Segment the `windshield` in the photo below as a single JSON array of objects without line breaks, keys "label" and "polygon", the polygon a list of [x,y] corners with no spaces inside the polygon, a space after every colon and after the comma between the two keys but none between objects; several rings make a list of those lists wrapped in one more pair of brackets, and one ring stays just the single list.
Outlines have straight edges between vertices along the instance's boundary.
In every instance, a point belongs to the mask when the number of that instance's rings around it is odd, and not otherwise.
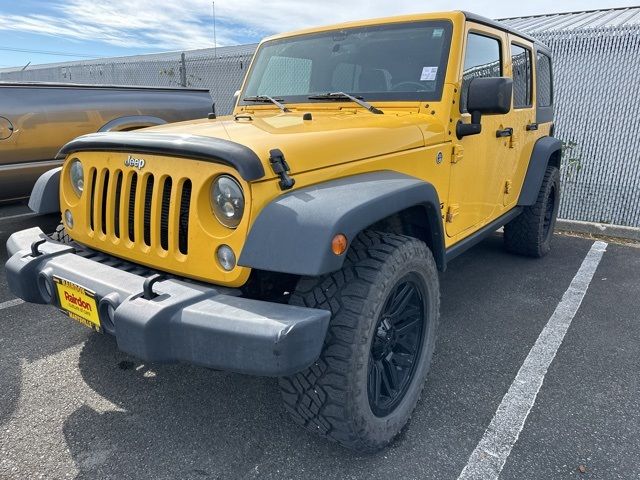
[{"label": "windshield", "polygon": [[449,21],[428,21],[353,28],[292,37],[266,42],[259,49],[239,104],[245,105],[253,103],[244,99],[250,97],[269,96],[287,103],[319,102],[307,97],[334,92],[345,92],[369,101],[418,100],[436,101],[441,97],[448,57],[452,26]]}]

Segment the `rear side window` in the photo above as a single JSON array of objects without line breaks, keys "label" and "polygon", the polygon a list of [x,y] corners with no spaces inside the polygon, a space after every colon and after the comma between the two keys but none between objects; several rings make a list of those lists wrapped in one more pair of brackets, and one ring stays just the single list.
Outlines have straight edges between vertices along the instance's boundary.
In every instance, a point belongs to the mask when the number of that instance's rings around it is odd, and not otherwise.
[{"label": "rear side window", "polygon": [[537,105],[540,107],[546,107],[551,106],[553,101],[552,90],[551,60],[548,56],[539,52],[537,54],[537,79],[536,83],[537,91]]},{"label": "rear side window", "polygon": [[511,48],[511,52],[513,79],[513,99],[515,108],[531,107],[532,103],[532,59],[530,50],[512,43]]},{"label": "rear side window", "polygon": [[461,98],[461,112],[467,112],[467,100],[469,85],[472,79],[486,77],[499,77],[502,75],[501,54],[501,45],[500,40],[483,35],[474,33],[469,33],[466,49],[463,72]]}]

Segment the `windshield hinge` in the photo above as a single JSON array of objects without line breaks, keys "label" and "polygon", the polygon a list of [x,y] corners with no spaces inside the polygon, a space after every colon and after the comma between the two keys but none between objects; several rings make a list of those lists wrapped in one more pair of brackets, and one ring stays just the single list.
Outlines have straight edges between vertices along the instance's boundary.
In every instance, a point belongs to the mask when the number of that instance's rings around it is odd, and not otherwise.
[{"label": "windshield hinge", "polygon": [[279,185],[281,190],[287,190],[292,188],[295,184],[295,179],[291,178],[288,173],[290,168],[284,157],[284,155],[281,150],[277,149],[270,150],[270,158],[269,158],[271,167],[275,174],[280,177]]}]

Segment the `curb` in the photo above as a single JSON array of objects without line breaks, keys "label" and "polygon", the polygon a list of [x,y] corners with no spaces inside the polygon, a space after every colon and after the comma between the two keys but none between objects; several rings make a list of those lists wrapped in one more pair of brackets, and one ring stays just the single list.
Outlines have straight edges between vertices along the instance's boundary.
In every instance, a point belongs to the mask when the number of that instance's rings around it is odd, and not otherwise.
[{"label": "curb", "polygon": [[556,225],[556,229],[561,231],[583,233],[597,235],[602,235],[636,241],[640,241],[640,228],[623,226],[580,221],[574,220],[558,219]]}]

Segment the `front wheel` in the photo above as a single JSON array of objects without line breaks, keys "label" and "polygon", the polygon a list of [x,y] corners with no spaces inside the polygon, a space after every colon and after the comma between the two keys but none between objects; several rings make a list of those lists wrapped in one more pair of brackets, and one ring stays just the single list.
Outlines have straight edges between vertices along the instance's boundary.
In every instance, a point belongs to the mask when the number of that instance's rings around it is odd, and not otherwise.
[{"label": "front wheel", "polygon": [[399,235],[366,231],[355,239],[348,253],[342,270],[322,277],[301,279],[291,299],[291,304],[331,310],[332,318],[320,358],[309,368],[292,376],[281,378],[279,383],[285,404],[295,421],[310,430],[358,451],[371,452],[385,447],[407,423],[420,396],[433,354],[439,311],[439,283],[434,259],[428,247],[417,239]]}]

